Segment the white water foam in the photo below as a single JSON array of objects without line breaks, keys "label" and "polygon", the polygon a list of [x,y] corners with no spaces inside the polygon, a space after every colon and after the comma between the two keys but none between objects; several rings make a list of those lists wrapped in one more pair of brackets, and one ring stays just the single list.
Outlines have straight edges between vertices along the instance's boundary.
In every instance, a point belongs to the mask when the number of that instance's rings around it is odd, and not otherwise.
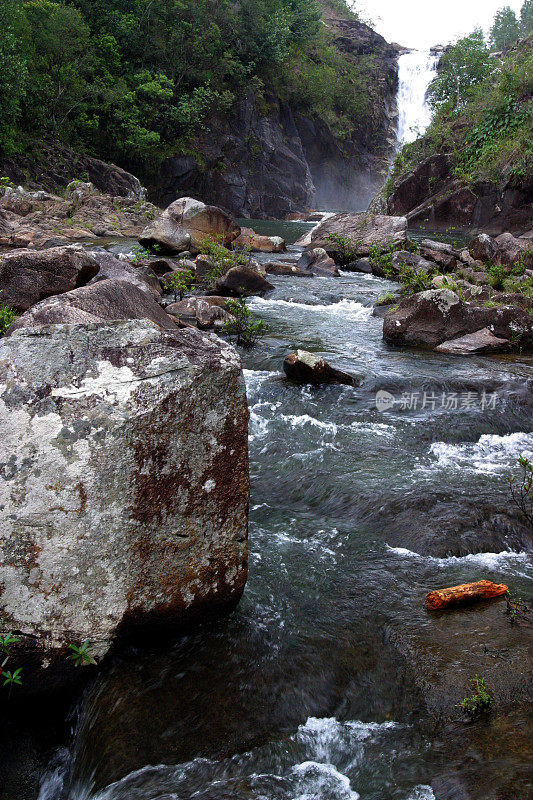
[{"label": "white water foam", "polygon": [[251,311],[262,312],[270,308],[289,309],[301,309],[313,313],[327,313],[335,316],[340,315],[347,320],[358,320],[370,318],[373,310],[373,306],[364,306],[363,304],[353,300],[344,299],[337,303],[329,304],[308,304],[292,301],[269,299],[254,297],[250,302],[248,306]]},{"label": "white water foam", "polygon": [[469,554],[461,557],[451,556],[442,558],[431,556],[425,556],[405,548],[386,546],[387,550],[401,557],[413,559],[435,564],[442,567],[446,567],[457,565],[471,564],[495,571],[505,568],[527,566],[531,561],[531,555],[525,552],[521,552],[503,551],[499,553],[481,553]]},{"label": "white water foam", "polygon": [[[502,472],[514,467],[519,456],[523,454],[529,458],[533,458],[533,433],[526,433],[518,432],[501,436],[493,434],[483,434],[476,443],[451,444],[442,442],[433,443],[429,450],[430,454],[436,458],[436,466],[443,468],[450,468],[456,470],[467,470],[478,473],[487,474]],[[430,466],[434,468],[435,462]]]}]

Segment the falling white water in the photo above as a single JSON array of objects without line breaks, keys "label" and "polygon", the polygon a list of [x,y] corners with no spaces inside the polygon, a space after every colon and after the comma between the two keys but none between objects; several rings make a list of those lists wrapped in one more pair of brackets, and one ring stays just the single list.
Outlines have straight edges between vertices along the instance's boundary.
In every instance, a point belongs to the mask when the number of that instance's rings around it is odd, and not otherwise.
[{"label": "falling white water", "polygon": [[399,115],[398,128],[398,143],[399,147],[408,142],[412,142],[424,133],[431,121],[431,111],[427,102],[427,91],[430,84],[436,76],[437,65],[439,60],[439,55],[434,55],[429,51],[411,51],[400,56],[399,61],[399,75],[398,108]]}]

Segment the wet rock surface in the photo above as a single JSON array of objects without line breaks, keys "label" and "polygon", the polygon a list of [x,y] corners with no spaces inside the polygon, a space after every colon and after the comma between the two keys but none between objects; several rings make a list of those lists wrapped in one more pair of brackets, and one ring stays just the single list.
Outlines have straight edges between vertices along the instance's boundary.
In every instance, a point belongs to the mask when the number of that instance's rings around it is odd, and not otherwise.
[{"label": "wet rock surface", "polygon": [[[64,656],[69,644],[89,641],[95,657],[104,655],[120,633],[145,626],[178,627],[191,621],[210,617],[237,603],[245,584],[248,493],[247,404],[238,353],[218,339],[195,331],[161,331],[154,323],[137,321],[108,325],[60,325],[20,330],[0,345],[0,425],[8,456],[2,467],[0,487],[3,516],[0,532],[2,593],[0,599],[2,619],[21,636],[19,657],[44,668]],[[47,677],[41,673],[34,687],[45,688]],[[32,689],[32,672],[27,667],[27,689]]]},{"label": "wet rock surface", "polygon": [[331,366],[324,360],[314,354],[305,351],[299,350],[295,353],[287,355],[284,360],[283,367],[287,377],[300,382],[318,385],[331,383],[335,384],[356,385],[357,382],[355,378]]},{"label": "wet rock surface", "polygon": [[399,245],[407,242],[407,221],[405,217],[388,216],[364,212],[356,214],[343,213],[334,215],[318,226],[311,234],[311,242],[313,247],[321,247],[326,249],[333,257],[340,249],[337,243],[328,237],[337,235],[343,237],[349,244],[353,253],[358,256],[367,256],[373,246],[378,250],[386,250],[392,245]]}]

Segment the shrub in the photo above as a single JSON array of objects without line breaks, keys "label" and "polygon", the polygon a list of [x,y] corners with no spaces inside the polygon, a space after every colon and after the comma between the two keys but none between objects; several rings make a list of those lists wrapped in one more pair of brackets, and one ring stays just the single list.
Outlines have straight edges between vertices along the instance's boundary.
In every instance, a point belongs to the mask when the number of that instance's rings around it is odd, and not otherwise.
[{"label": "shrub", "polygon": [[327,249],[334,253],[336,261],[342,265],[350,263],[358,258],[357,249],[357,245],[354,245],[349,238],[337,233],[330,233],[324,237],[328,245]]},{"label": "shrub", "polygon": [[228,321],[223,327],[222,331],[228,333],[231,339],[235,340],[236,344],[248,348],[254,347],[263,334],[265,327],[262,320],[253,320],[250,312],[246,305],[244,297],[227,300],[226,309],[234,318],[232,321]]},{"label": "shrub", "polygon": [[399,271],[398,280],[401,285],[401,291],[403,296],[408,296],[431,289],[431,281],[435,272],[429,273],[422,269],[417,270],[406,264],[401,264]]},{"label": "shrub", "polygon": [[0,303],[0,338],[4,335],[12,324],[17,319],[18,315],[15,310],[8,305]]},{"label": "shrub", "polygon": [[189,270],[176,270],[165,282],[165,286],[166,290],[174,293],[174,299],[176,300],[179,295],[180,302],[186,293],[194,288],[194,274]]},{"label": "shrub", "polygon": [[518,460],[520,471],[518,476],[512,476],[508,479],[512,498],[513,501],[528,523],[533,526],[533,463],[526,456],[521,455]]},{"label": "shrub", "polygon": [[204,281],[208,287],[214,286],[218,278],[224,275],[231,269],[236,266],[243,266],[252,267],[252,246],[250,245],[231,251],[222,245],[219,241],[215,240],[210,237],[206,237],[199,245],[202,254],[207,255],[213,264],[213,269],[205,276]]},{"label": "shrub", "polygon": [[21,676],[22,668],[18,668],[14,670],[7,670],[6,668],[11,657],[11,650],[12,646],[20,641],[19,636],[14,636],[12,632],[9,632],[0,638],[0,647],[3,657],[0,667],[0,677],[3,678],[3,686],[10,686],[10,692],[13,685],[21,685],[22,681]]},{"label": "shrub", "polygon": [[476,675],[470,682],[472,684],[474,691],[471,697],[463,699],[459,706],[470,719],[475,719],[484,713],[490,711],[494,700],[493,695],[487,688],[485,684],[484,678],[480,678]]}]

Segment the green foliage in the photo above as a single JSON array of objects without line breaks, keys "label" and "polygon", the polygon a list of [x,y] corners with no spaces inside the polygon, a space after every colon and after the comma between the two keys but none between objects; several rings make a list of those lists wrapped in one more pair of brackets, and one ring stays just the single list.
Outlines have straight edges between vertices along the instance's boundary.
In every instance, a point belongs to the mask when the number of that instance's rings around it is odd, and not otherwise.
[{"label": "green foliage", "polygon": [[533,32],[533,0],[525,0],[521,10],[520,17],[520,21],[521,35],[524,36],[532,32]]},{"label": "green foliage", "polygon": [[73,644],[69,644],[69,648],[72,652],[71,657],[76,667],[85,665],[96,664],[96,662],[92,654],[92,650],[89,641],[84,641],[79,647]]},{"label": "green foliage", "polygon": [[22,680],[21,676],[22,668],[18,668],[14,670],[7,670],[6,667],[11,657],[11,648],[20,641],[20,637],[14,636],[12,632],[9,632],[0,638],[0,648],[4,656],[0,666],[0,677],[3,678],[3,686],[10,686],[10,692],[13,685],[22,685]]},{"label": "green foliage", "polygon": [[499,290],[503,289],[503,284],[507,277],[507,270],[501,265],[495,265],[491,264],[487,266],[487,271],[489,275],[489,279],[490,285],[494,288]]},{"label": "green foliage", "polygon": [[358,259],[357,248],[357,243],[353,244],[350,238],[346,237],[341,234],[335,233],[330,233],[325,236],[325,240],[327,243],[327,249],[335,255],[335,260],[342,266]]},{"label": "green foliage", "polygon": [[493,694],[488,690],[485,684],[484,678],[479,678],[476,674],[475,678],[470,681],[474,690],[471,697],[463,699],[459,706],[468,717],[475,719],[484,713],[490,711],[494,700]]},{"label": "green foliage", "polygon": [[429,102],[436,109],[443,107],[445,114],[456,113],[463,108],[474,95],[476,87],[486,79],[494,70],[496,62],[490,56],[490,52],[485,43],[482,29],[476,29],[472,34],[459,40],[456,44],[443,54],[439,66],[438,74],[428,91]]},{"label": "green foliage", "polygon": [[518,625],[522,622],[526,622],[529,626],[530,622],[528,618],[529,608],[521,597],[514,597],[508,589],[505,596],[506,602],[506,613],[509,617],[509,621],[511,625]]},{"label": "green foliage", "polygon": [[213,265],[212,269],[203,280],[209,289],[215,285],[217,279],[225,274],[231,269],[236,266],[244,266],[251,267],[252,263],[252,247],[251,245],[231,251],[224,247],[220,242],[208,236],[200,242],[200,250],[203,255],[207,255]]},{"label": "green foliage", "polygon": [[16,147],[16,134],[28,81],[26,62],[22,51],[21,26],[21,17],[19,3],[15,0],[0,0],[0,150],[0,154],[10,154]]},{"label": "green foliage", "polygon": [[514,44],[518,39],[520,35],[520,26],[515,13],[510,6],[505,6],[497,11],[490,33],[491,42],[495,50],[503,50],[508,48]]},{"label": "green foliage", "polygon": [[194,288],[194,274],[189,270],[183,270],[179,269],[166,279],[165,284],[166,290],[174,293],[175,301],[179,295],[180,302],[182,300],[186,293]]},{"label": "green foliage", "polygon": [[8,305],[4,304],[0,302],[0,337],[2,337],[17,318],[18,316],[15,310]]},{"label": "green foliage", "polygon": [[518,460],[519,470],[519,475],[509,477],[509,484],[512,498],[514,503],[520,511],[528,523],[533,527],[533,463],[522,454]]},{"label": "green foliage", "polygon": [[435,273],[433,272],[429,273],[422,269],[415,270],[414,268],[406,264],[400,264],[398,279],[401,285],[401,291],[403,296],[408,296],[431,289],[431,281]]},{"label": "green foliage", "polygon": [[265,326],[262,320],[254,320],[246,304],[244,297],[227,300],[226,309],[234,318],[223,326],[222,331],[229,334],[230,338],[234,340],[237,345],[246,348],[251,348],[255,346],[264,333]]}]

